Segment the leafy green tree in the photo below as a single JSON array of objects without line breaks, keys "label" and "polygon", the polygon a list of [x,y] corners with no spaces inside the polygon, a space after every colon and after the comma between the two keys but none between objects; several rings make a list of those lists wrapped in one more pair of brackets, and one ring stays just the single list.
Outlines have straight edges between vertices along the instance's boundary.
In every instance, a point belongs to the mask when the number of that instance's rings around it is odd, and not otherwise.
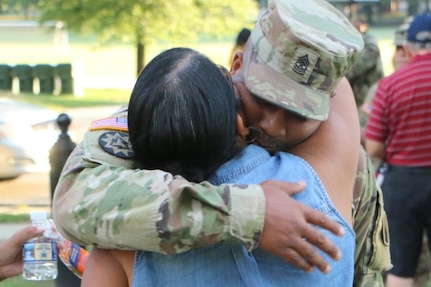
[{"label": "leafy green tree", "polygon": [[4,12],[14,14],[18,13],[23,15],[25,19],[26,19],[30,18],[29,13],[30,15],[30,10],[34,9],[37,6],[38,0],[0,0],[0,15]]},{"label": "leafy green tree", "polygon": [[136,44],[137,62],[137,72],[139,73],[144,66],[145,60],[145,47],[158,40],[174,42],[194,41],[199,37],[225,37],[236,34],[243,27],[249,25],[250,21],[254,21],[257,14],[257,1],[247,0],[142,0],[39,0],[41,15],[41,22],[53,20],[62,21],[66,24],[69,30],[89,35],[97,35],[102,42],[114,39],[130,42]]}]

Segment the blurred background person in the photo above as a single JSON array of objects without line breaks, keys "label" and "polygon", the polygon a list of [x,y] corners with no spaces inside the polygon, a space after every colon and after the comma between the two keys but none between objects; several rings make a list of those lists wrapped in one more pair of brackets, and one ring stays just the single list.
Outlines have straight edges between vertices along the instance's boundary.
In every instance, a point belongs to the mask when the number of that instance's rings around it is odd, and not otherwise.
[{"label": "blurred background person", "polygon": [[251,30],[247,28],[243,28],[238,34],[236,39],[234,47],[232,49],[230,56],[228,60],[227,67],[230,67],[231,64],[234,56],[237,51],[243,51],[244,49],[244,47],[251,33]]},{"label": "blurred background person", "polygon": [[[415,286],[414,277],[417,270],[419,257],[423,250],[422,245],[424,229],[431,235],[431,211],[428,207],[431,203],[431,145],[429,139],[429,129],[431,122],[429,115],[431,109],[431,14],[415,16],[407,31],[407,41],[403,49],[410,61],[392,74],[379,82],[372,106],[370,118],[365,131],[365,138],[366,148],[370,155],[387,164],[382,185],[384,196],[384,202],[388,216],[391,243],[390,247],[392,262],[394,266],[388,273],[386,286]],[[425,273],[429,272],[429,267],[424,267]]]},{"label": "blurred background person", "polygon": [[[412,19],[411,17],[408,17],[403,24],[398,27],[395,32],[394,39],[395,51],[392,59],[392,63],[394,71],[406,64],[410,60],[404,48],[404,46],[406,39],[407,30]],[[371,112],[372,106],[372,102],[374,98],[377,88],[379,81],[377,81],[370,87],[362,104],[360,107],[362,117],[361,124],[361,130],[362,134],[361,137],[361,141],[364,145],[364,139],[363,134]],[[376,162],[375,168],[377,168],[380,162]]]},{"label": "blurred background person", "polygon": [[[394,72],[408,63],[410,59],[404,47],[406,41],[407,33],[410,24],[414,17],[407,17],[403,23],[395,30],[394,43],[395,49],[392,61]],[[414,287],[426,287],[430,277],[431,269],[431,262],[428,245],[428,241],[426,233],[424,232],[421,251],[414,279]],[[364,102],[360,108],[366,117],[366,122],[368,122],[368,118],[371,112],[373,100],[377,89],[378,83],[377,81],[370,89]],[[374,159],[373,161],[376,170],[383,163],[378,159]],[[363,139],[363,133],[365,129],[364,125],[362,131],[362,141]],[[384,168],[383,166],[380,170],[384,173]]]},{"label": "blurred background person", "polygon": [[361,107],[371,86],[382,78],[384,74],[383,71],[383,66],[379,48],[377,38],[367,33],[368,29],[368,23],[362,20],[358,20],[353,23],[354,25],[361,34],[364,41],[364,49],[360,57],[349,71],[346,76],[353,90],[356,104],[358,108],[358,111],[361,127],[364,127],[368,117],[362,112]]}]

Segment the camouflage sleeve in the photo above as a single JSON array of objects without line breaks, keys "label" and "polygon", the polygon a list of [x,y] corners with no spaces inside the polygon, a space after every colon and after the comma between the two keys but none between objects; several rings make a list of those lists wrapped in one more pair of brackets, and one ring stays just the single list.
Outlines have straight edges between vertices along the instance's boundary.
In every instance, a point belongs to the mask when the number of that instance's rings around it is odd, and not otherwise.
[{"label": "camouflage sleeve", "polygon": [[355,272],[354,287],[371,287],[384,286],[382,272],[389,269],[392,266],[390,262],[388,224],[384,208],[381,189],[377,186],[376,182],[374,169],[370,159],[362,147],[360,158],[358,165],[358,171],[354,190],[353,213],[353,226],[356,233]]},{"label": "camouflage sleeve", "polygon": [[249,249],[257,247],[264,221],[265,201],[263,190],[257,185],[225,185],[215,187],[206,182],[199,184],[190,183],[183,179],[159,170],[141,170],[136,168],[132,160],[118,158],[102,150],[98,143],[99,136],[107,130],[88,131],[83,140],[71,154],[64,167],[54,194],[53,205],[53,217],[60,232],[68,239],[83,245],[96,244],[102,248],[139,249],[168,254],[183,252],[195,247],[233,242],[242,243]]}]

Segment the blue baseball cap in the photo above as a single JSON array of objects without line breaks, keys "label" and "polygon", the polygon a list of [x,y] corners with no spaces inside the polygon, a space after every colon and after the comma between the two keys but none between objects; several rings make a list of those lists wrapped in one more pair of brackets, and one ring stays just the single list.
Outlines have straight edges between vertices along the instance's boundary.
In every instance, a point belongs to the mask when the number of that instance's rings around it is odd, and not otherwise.
[{"label": "blue baseball cap", "polygon": [[431,14],[422,14],[424,15],[419,15],[414,18],[409,27],[407,33],[407,41],[411,42],[422,43],[427,43],[431,42]]}]

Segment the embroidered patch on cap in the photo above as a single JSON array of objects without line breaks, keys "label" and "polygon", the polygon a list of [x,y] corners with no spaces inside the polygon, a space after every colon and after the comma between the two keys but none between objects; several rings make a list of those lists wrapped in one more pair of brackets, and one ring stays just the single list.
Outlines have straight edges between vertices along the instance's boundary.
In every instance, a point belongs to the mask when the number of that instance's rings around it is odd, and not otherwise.
[{"label": "embroidered patch on cap", "polygon": [[319,58],[319,55],[310,49],[300,45],[298,45],[293,56],[291,57],[289,65],[290,75],[295,81],[300,82],[308,82],[310,76],[313,70],[316,65]]},{"label": "embroidered patch on cap", "polygon": [[123,132],[119,131],[113,131],[104,133],[99,137],[98,141],[103,150],[112,155],[116,156],[120,158],[127,159],[133,158],[135,155],[132,149],[131,143],[130,142],[128,133]]},{"label": "embroidered patch on cap", "polygon": [[90,130],[99,130],[106,129],[124,131],[128,132],[128,121],[126,117],[111,117],[107,118],[93,121],[91,124]]}]

